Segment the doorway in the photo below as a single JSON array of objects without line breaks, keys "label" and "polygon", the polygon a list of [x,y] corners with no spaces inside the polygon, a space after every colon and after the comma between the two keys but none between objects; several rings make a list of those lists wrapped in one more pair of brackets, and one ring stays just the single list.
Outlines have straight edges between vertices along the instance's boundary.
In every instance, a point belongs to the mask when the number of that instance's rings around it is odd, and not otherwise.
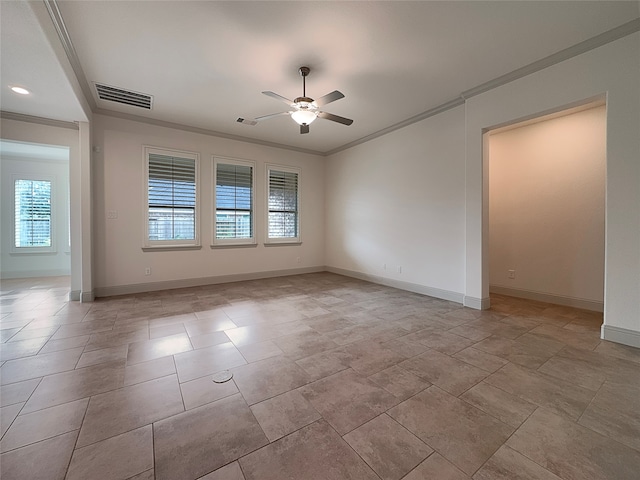
[{"label": "doorway", "polygon": [[602,312],[604,307],[605,201],[606,161],[606,107],[603,101],[599,101],[491,130],[485,134],[489,163],[489,292]]},{"label": "doorway", "polygon": [[[2,139],[0,143],[0,180],[2,188],[0,198],[0,211],[2,212],[0,274],[4,284],[26,279],[40,279],[35,282],[53,283],[59,288],[69,288],[71,265],[70,232],[69,161],[70,147],[22,142]],[[67,287],[60,287],[61,282]]]}]

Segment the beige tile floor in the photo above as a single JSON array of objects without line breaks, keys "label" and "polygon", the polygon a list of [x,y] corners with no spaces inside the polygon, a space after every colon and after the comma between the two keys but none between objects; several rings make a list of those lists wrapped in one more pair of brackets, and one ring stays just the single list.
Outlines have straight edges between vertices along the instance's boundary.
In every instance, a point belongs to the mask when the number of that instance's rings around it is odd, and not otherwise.
[{"label": "beige tile floor", "polygon": [[[0,324],[0,475],[3,480],[69,479],[208,480],[355,479],[410,480],[565,479],[640,479],[640,350],[599,340],[600,314],[494,295],[490,311],[467,310],[460,305],[327,273],[322,273],[100,299],[91,304],[67,303],[68,278],[2,281]],[[217,385],[210,377],[221,370],[231,370],[234,380]]]}]

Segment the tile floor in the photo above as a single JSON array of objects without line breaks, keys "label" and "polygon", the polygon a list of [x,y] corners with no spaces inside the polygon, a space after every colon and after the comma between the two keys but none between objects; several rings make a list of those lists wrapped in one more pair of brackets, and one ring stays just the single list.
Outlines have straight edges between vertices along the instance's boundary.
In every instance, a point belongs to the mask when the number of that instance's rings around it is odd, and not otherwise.
[{"label": "tile floor", "polygon": [[[91,304],[67,303],[68,278],[8,280],[1,284],[0,342],[0,475],[3,480],[69,479],[208,480],[355,479],[410,480],[565,479],[640,479],[640,350],[599,340],[600,314],[500,296],[492,297],[492,310],[480,312],[448,302],[327,273],[322,273],[100,299]],[[210,376],[230,369],[234,380],[217,385]]]}]

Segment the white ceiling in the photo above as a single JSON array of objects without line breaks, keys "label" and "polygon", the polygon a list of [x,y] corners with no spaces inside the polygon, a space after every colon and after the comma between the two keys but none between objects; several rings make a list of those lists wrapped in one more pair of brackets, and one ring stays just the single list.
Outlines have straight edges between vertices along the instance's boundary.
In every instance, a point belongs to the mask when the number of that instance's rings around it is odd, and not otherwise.
[{"label": "white ceiling", "polygon": [[[92,91],[97,109],[124,113],[319,152],[331,151],[460,97],[461,93],[640,17],[638,1],[555,1],[335,2],[313,1],[288,2],[200,1],[57,1],[88,85],[96,82],[154,95],[152,111],[99,100]],[[8,8],[2,0],[2,110],[39,115],[31,106],[23,108],[14,97],[5,101],[7,83],[19,81],[40,91],[42,81],[54,68],[43,60],[40,66],[29,59],[41,45],[39,33],[21,5]],[[355,120],[349,127],[320,119],[313,123],[309,135],[299,135],[297,125],[285,115],[250,127],[236,122],[237,117],[249,118],[286,110],[286,105],[259,93],[267,89],[293,99],[301,94],[301,80],[297,70],[302,64],[312,68],[307,81],[307,95],[316,98],[338,88],[347,97],[326,106],[323,110]],[[53,112],[43,103],[41,116],[68,119],[69,114]],[[12,39],[19,38],[38,45],[15,44]],[[6,46],[6,25],[12,44]],[[33,34],[24,35],[25,24]]]},{"label": "white ceiling", "polygon": [[69,161],[69,148],[60,146],[36,144],[30,143],[0,140],[0,157],[5,158],[24,158],[44,160],[55,161]]},{"label": "white ceiling", "polygon": [[[86,116],[54,49],[50,38],[42,27],[34,9],[41,11],[43,17],[47,20],[43,2],[33,2],[0,0],[0,83],[2,87],[0,91],[0,107],[3,112],[11,112],[65,121],[87,121]],[[25,96],[13,93],[9,88],[13,86],[21,86],[29,89],[32,94]],[[54,35],[53,41],[59,41]]]}]

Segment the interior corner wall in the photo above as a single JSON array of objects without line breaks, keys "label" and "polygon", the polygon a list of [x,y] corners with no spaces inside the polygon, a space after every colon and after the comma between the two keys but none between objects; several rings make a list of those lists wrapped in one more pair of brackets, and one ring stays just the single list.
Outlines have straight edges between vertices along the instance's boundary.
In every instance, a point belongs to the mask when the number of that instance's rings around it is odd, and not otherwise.
[{"label": "interior corner wall", "polygon": [[[604,249],[606,142],[606,107],[601,106],[489,135],[489,204],[490,282],[491,290],[500,293],[602,311],[604,292]],[[515,271],[514,278],[509,277],[508,270]]]},{"label": "interior corner wall", "polygon": [[1,118],[0,123],[1,135],[3,139],[25,142],[64,146],[69,148],[69,178],[71,201],[70,215],[71,219],[71,292],[78,292],[78,300],[81,289],[81,273],[82,267],[80,254],[82,246],[80,224],[80,202],[73,199],[79,199],[80,186],[79,179],[76,174],[80,169],[81,157],[79,147],[79,141],[78,130]]},{"label": "interior corner wall", "polygon": [[[100,148],[100,152],[94,152],[93,170],[94,236],[94,283],[97,296],[170,288],[237,279],[266,277],[286,273],[324,270],[324,157],[179,130],[96,114],[92,123],[93,145]],[[199,189],[201,249],[180,251],[143,251],[146,193],[144,186],[144,166],[143,149],[144,145],[200,153]],[[213,155],[256,161],[255,208],[257,247],[211,248],[213,229]],[[300,211],[301,245],[265,246],[266,224],[266,163],[271,163],[300,168]],[[145,268],[151,268],[151,275],[145,275]]]},{"label": "interior corner wall", "polygon": [[466,293],[475,297],[488,297],[488,279],[489,251],[488,238],[484,236],[488,222],[488,192],[485,184],[488,162],[483,162],[483,134],[487,129],[582,102],[588,99],[606,95],[607,115],[607,155],[605,253],[605,312],[602,333],[603,338],[640,347],[640,192],[640,87],[640,32],[628,36],[469,99],[466,104]]},{"label": "interior corner wall", "polygon": [[461,303],[464,295],[464,230],[465,226],[464,155],[464,107],[460,106],[328,157],[326,177],[325,211],[326,231],[326,264],[331,270]]}]

